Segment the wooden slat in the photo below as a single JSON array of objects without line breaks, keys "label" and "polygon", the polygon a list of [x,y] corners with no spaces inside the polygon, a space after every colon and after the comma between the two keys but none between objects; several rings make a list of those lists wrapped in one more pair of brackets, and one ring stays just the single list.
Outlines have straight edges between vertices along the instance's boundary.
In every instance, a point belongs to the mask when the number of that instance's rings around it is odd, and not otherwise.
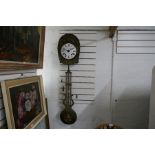
[{"label": "wooden slat", "polygon": [[90,31],[85,30],[81,31],[83,30],[73,30],[67,29],[69,30],[61,30],[60,35],[63,34],[67,33],[80,34],[96,34],[96,31],[92,31],[88,30]]},{"label": "wooden slat", "polygon": [[138,33],[140,34],[130,33],[124,33],[122,34],[118,33],[118,40],[129,40],[133,41],[138,40],[142,41],[142,40],[146,41],[145,40],[155,41],[155,34],[153,33],[147,34],[149,33],[144,34]]},{"label": "wooden slat", "polygon": [[[83,102],[87,101],[92,102],[95,100],[86,100],[78,99],[74,99],[74,102],[82,101]],[[64,99],[58,99],[62,102],[63,102]]]},{"label": "wooden slat", "polygon": [[[70,70],[95,70],[96,68],[96,66],[92,65],[70,65]],[[61,70],[67,70],[67,66],[63,65],[61,65]]]},{"label": "wooden slat", "polygon": [[[138,31],[134,30],[129,30],[131,31],[127,30],[129,31],[123,30],[118,30],[118,34],[155,34],[155,30],[149,31],[150,30],[146,31],[145,29],[145,31],[141,30]],[[139,26],[138,30],[140,28]]]},{"label": "wooden slat", "polygon": [[75,104],[91,104],[95,101],[74,101]]},{"label": "wooden slat", "polygon": [[[79,40],[85,40],[90,38],[94,40],[96,40],[96,32],[85,32],[87,33],[74,32],[75,33],[72,32],[68,32],[70,33],[72,33],[76,36]],[[69,33],[67,32],[64,32],[60,34],[60,37],[66,33]]]},{"label": "wooden slat", "polygon": [[80,46],[80,54],[85,52],[90,53],[96,53],[96,47],[86,47],[82,46],[81,48]]},{"label": "wooden slat", "polygon": [[[94,79],[96,77],[92,76],[83,76],[80,75],[76,76],[71,76],[73,79],[73,77],[76,78],[93,78]],[[64,75],[59,77],[64,78],[67,76]]]},{"label": "wooden slat", "polygon": [[155,47],[155,41],[118,41],[117,43],[117,47]]},{"label": "wooden slat", "polygon": [[80,53],[80,58],[96,58],[96,53]]},{"label": "wooden slat", "polygon": [[[78,93],[83,94],[95,94],[95,89],[72,89],[72,93],[75,94],[80,94]],[[60,94],[61,93],[65,93],[65,89],[63,92],[62,89],[59,89]]]},{"label": "wooden slat", "polygon": [[88,40],[89,41],[85,40],[81,40],[83,41],[80,41],[80,46],[89,46],[87,47],[92,46],[96,46],[96,41],[92,41]]},{"label": "wooden slat", "polygon": [[[72,72],[72,76],[90,76],[95,77],[96,73],[95,75],[95,72],[88,72],[84,71],[86,72],[80,71],[76,72]],[[60,71],[60,76],[64,76],[65,75],[65,71]]]},{"label": "wooden slat", "polygon": [[[90,95],[73,95],[72,98],[74,100],[94,100],[95,96],[94,94],[94,96]],[[61,94],[59,95],[59,99],[65,99],[65,95]]]},{"label": "wooden slat", "polygon": [[[36,70],[19,70],[21,71],[17,70],[15,71],[11,71],[7,72],[9,71],[5,72],[0,72],[0,75],[8,75],[8,78],[10,75],[21,74],[28,74],[29,73],[36,74]],[[6,79],[7,79],[7,78],[6,77]]]},{"label": "wooden slat", "polygon": [[[94,85],[93,84],[83,83],[72,83],[72,89],[76,89],[80,88],[83,89],[81,88],[90,89],[95,89]],[[65,83],[61,83],[60,86],[60,88],[61,90],[64,85],[65,87]],[[80,90],[79,91],[80,93]]]},{"label": "wooden slat", "polygon": [[83,59],[79,59],[79,63],[77,64],[96,64],[96,59],[87,59],[87,61]]},{"label": "wooden slat", "polygon": [[[74,104],[91,104],[95,101],[74,101]],[[59,101],[59,104],[62,104],[63,101]]]},{"label": "wooden slat", "polygon": [[[95,72],[95,70],[86,70],[74,69],[70,69],[71,72],[79,72],[77,73],[84,72]],[[63,71],[66,72],[68,70],[65,69],[63,69],[59,71]]]},{"label": "wooden slat", "polygon": [[154,54],[155,52],[155,31],[118,31],[117,49],[117,53],[120,54],[150,54]]},{"label": "wooden slat", "polygon": [[34,72],[27,72],[29,73],[24,72],[18,73],[20,72],[8,75],[8,73],[6,74],[1,74],[0,77],[1,82],[3,80],[5,80],[8,79],[6,80],[19,78],[30,76],[36,75],[36,73]]},{"label": "wooden slat", "polygon": [[[79,95],[84,96],[93,96],[96,97],[94,95],[96,94],[92,94],[88,93],[90,94],[86,93],[88,94],[72,94],[73,96],[76,95],[75,96]],[[61,95],[65,95],[65,93],[60,93]],[[76,98],[77,98],[77,97],[76,96]]]},{"label": "wooden slat", "polygon": [[94,40],[96,39],[96,32],[92,33],[86,34],[75,34],[79,39],[80,40],[86,39],[85,40],[90,38]]},{"label": "wooden slat", "polygon": [[[86,83],[90,82],[93,83],[95,82],[95,78],[90,78],[76,77],[72,77],[71,80],[72,83],[77,83],[75,82],[80,83],[80,82],[83,83],[85,82]],[[66,79],[66,77],[62,77],[60,82],[61,82],[65,83]]]},{"label": "wooden slat", "polygon": [[147,48],[143,47],[118,47],[117,49],[117,53],[122,53],[126,54],[124,53],[128,54],[126,53],[133,54],[141,54],[139,53],[143,54],[141,53],[148,54],[154,54],[155,52],[155,47],[145,47]]}]

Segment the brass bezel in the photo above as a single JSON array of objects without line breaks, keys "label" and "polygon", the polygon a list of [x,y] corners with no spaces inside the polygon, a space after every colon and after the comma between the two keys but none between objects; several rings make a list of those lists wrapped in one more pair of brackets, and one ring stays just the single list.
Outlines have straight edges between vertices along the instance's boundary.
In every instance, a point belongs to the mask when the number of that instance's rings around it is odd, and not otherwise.
[{"label": "brass bezel", "polygon": [[[66,65],[72,65],[79,62],[80,45],[79,39],[73,34],[65,34],[59,39],[58,46],[58,54],[60,63],[62,63]],[[72,44],[76,47],[77,51],[77,52],[76,56],[72,59],[66,59],[63,57],[62,57],[61,53],[61,49],[64,44],[67,44],[65,43],[70,43]]]}]

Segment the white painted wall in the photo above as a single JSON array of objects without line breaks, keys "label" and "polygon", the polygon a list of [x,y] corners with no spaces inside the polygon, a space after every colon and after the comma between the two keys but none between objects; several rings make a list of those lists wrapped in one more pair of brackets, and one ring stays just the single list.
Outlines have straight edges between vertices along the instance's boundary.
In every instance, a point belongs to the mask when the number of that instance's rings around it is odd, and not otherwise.
[{"label": "white painted wall", "polygon": [[151,129],[155,129],[155,66],[152,71],[152,76],[151,91],[150,99],[149,114],[149,128]]},{"label": "white painted wall", "polygon": [[[44,64],[44,70],[38,70],[38,74],[43,74],[44,83],[45,87],[45,94],[48,100],[49,116],[50,124],[51,128],[94,128],[103,121],[108,123],[111,119],[110,116],[110,99],[111,77],[111,70],[112,48],[112,42],[110,38],[109,40],[108,34],[107,27],[82,27],[78,28],[79,29],[84,31],[89,29],[89,31],[94,30],[97,32],[97,40],[96,45],[97,43],[96,74],[96,88],[95,99],[94,103],[88,104],[76,104],[72,107],[76,112],[78,117],[76,122],[72,125],[66,125],[60,121],[59,115],[62,109],[62,105],[58,101],[59,90],[58,89],[59,84],[60,64],[58,58],[57,50],[57,46],[59,38],[59,34],[60,30],[65,30],[69,27],[46,27],[45,49]],[[75,29],[77,30],[77,27],[70,27],[70,29]]]},{"label": "white painted wall", "polygon": [[45,90],[45,96],[47,97],[48,105],[48,111],[50,124],[50,128],[56,128],[57,121],[59,121],[58,114],[60,110],[60,106],[58,103],[58,95],[59,69],[60,67],[58,59],[57,50],[57,45],[59,37],[59,30],[55,27],[46,27],[45,37],[44,54],[44,68],[39,70],[37,70],[37,74],[41,74],[43,75],[43,79]]},{"label": "white painted wall", "polygon": [[[142,31],[132,31],[134,27],[128,31],[124,27],[120,33],[118,31],[118,36],[116,36],[115,40],[115,46],[113,54],[113,80],[112,99],[113,117],[112,121],[117,124],[121,125],[124,128],[148,128],[149,112],[149,107],[151,87],[152,70],[155,63],[155,53],[154,55],[155,49],[154,44],[151,44],[155,37],[154,31],[147,31],[153,28],[145,29],[148,27],[141,27]],[[119,41],[126,45],[119,46]],[[125,33],[122,31],[125,29]],[[145,43],[143,42],[145,39]],[[137,30],[137,26],[136,29]]]},{"label": "white painted wall", "polygon": [[[97,39],[96,72],[96,92],[95,101],[91,104],[78,104],[73,107],[76,112],[77,112],[78,118],[75,124],[71,125],[66,125],[61,122],[59,117],[62,107],[58,101],[59,89],[58,91],[59,81],[59,72],[60,66],[57,53],[57,45],[59,38],[59,31],[68,28],[64,27],[46,27],[45,49],[44,66],[44,70],[38,70],[38,74],[43,74],[44,83],[45,87],[45,94],[48,100],[49,116],[50,124],[51,128],[95,128],[99,123],[104,122],[110,122],[115,123],[119,125],[124,128],[148,128],[149,101],[151,85],[151,81],[152,69],[154,65],[155,59],[155,54],[145,54],[143,49],[143,53],[134,54],[132,49],[132,53],[122,53],[120,54],[116,53],[117,42],[115,40],[114,50],[112,50],[112,40],[108,36],[107,28],[102,27],[94,28],[97,32]],[[86,30],[88,27],[82,27],[82,30]],[[69,27],[71,29],[77,29],[77,27]],[[146,29],[146,27],[143,27],[142,30]],[[112,87],[112,95],[111,92],[111,85]],[[93,28],[91,26],[90,32]],[[111,83],[111,78],[112,80],[112,86]]]}]

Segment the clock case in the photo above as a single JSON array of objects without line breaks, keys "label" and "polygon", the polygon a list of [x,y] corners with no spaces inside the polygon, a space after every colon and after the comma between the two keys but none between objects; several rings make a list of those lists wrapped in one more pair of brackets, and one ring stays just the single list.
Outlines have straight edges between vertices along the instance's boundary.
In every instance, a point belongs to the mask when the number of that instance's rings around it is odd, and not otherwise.
[{"label": "clock case", "polygon": [[[80,48],[80,44],[79,40],[75,35],[71,34],[65,34],[59,39],[58,46],[58,55],[60,63],[62,63],[66,65],[72,65],[76,63],[78,63],[79,59]],[[61,53],[61,49],[64,44],[67,44],[65,43],[70,43],[74,45],[76,48],[77,52],[74,58],[70,59],[66,59],[63,57],[62,57]]]}]

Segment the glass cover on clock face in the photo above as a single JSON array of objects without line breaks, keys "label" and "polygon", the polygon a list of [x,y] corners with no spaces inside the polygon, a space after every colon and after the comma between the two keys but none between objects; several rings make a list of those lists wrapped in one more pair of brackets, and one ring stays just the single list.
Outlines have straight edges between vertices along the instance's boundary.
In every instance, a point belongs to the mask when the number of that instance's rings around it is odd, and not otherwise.
[{"label": "glass cover on clock face", "polygon": [[61,56],[62,54],[63,58],[68,59],[73,59],[76,55],[77,51],[75,46],[73,44],[69,43],[65,44],[64,44],[61,49]]}]

